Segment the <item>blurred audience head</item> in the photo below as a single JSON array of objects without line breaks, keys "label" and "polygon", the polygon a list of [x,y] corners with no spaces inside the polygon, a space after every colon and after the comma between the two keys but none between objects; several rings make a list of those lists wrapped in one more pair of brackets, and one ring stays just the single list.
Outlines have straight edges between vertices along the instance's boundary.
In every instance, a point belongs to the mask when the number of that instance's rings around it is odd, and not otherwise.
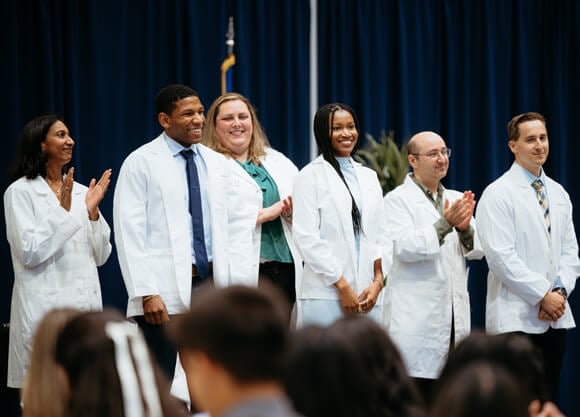
[{"label": "blurred audience head", "polygon": [[491,335],[480,332],[474,332],[460,342],[456,348],[450,354],[448,360],[441,373],[439,380],[439,385],[443,384],[455,374],[469,364],[476,361],[482,361],[496,364],[511,372],[518,381],[530,401],[537,399],[543,402],[547,399],[547,395],[541,354],[526,336],[511,333]]},{"label": "blurred audience head", "polygon": [[222,408],[233,405],[229,400],[241,397],[246,391],[283,394],[281,379],[288,338],[287,322],[288,314],[287,302],[279,290],[269,285],[259,288],[236,285],[224,288],[206,288],[192,299],[190,311],[173,321],[170,331],[179,348],[180,358],[187,377],[190,396],[197,409],[209,411],[213,415],[218,415]]},{"label": "blurred audience head", "polygon": [[62,384],[55,383],[58,373],[58,368],[54,359],[57,336],[69,320],[81,313],[80,310],[69,308],[62,308],[49,311],[40,322],[35,331],[29,365],[22,390],[23,417],[63,417],[65,413],[66,394]]},{"label": "blurred audience head", "polygon": [[373,387],[371,378],[367,375],[363,356],[350,345],[344,342],[343,338],[331,333],[328,328],[316,325],[308,325],[296,331],[293,335],[287,359],[285,377],[285,385],[286,391],[297,412],[308,417],[364,417],[373,416]]},{"label": "blurred audience head", "polygon": [[432,407],[431,417],[528,417],[528,403],[525,393],[521,388],[517,379],[512,373],[496,363],[484,361],[475,361],[467,364],[450,378],[445,380],[440,389]]},{"label": "blurred audience head", "polygon": [[119,312],[110,311],[82,313],[69,321],[58,336],[55,355],[56,361],[61,367],[61,379],[67,389],[67,417],[170,417],[178,415],[177,403],[169,394],[169,385],[160,371],[152,361],[140,331],[134,324],[128,323]]},{"label": "blurred audience head", "polygon": [[401,417],[422,416],[426,414],[422,401],[413,381],[409,376],[401,356],[398,350],[383,328],[373,320],[367,317],[354,315],[355,316],[345,316],[337,320],[329,329],[330,334],[350,346],[352,350],[360,355],[363,363],[365,375],[369,377],[372,385],[370,406],[372,415],[376,417],[383,416],[396,416]]}]

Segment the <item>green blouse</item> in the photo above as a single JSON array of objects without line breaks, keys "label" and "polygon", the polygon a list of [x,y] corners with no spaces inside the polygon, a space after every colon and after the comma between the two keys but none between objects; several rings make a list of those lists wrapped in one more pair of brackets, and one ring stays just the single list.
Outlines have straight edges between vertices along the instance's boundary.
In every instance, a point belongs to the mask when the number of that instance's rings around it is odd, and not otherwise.
[{"label": "green blouse", "polygon": [[[273,220],[263,223],[261,230],[261,242],[260,257],[269,260],[288,263],[292,263],[293,259],[283,231],[282,221],[279,217]],[[262,191],[263,201],[263,208],[266,208],[279,201],[280,197],[276,184],[263,165],[257,166],[250,160],[245,163],[238,163],[255,181]]]}]

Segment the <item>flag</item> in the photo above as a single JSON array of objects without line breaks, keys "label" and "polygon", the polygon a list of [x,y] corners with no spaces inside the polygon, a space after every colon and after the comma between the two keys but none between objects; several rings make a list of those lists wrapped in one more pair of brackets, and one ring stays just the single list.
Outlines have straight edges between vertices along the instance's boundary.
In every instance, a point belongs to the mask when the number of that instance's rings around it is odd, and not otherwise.
[{"label": "flag", "polygon": [[229,17],[228,28],[226,35],[227,56],[224,60],[221,66],[221,91],[222,95],[228,92],[233,91],[233,66],[235,65],[236,61],[235,55],[233,51],[234,45],[234,28],[233,17]]}]

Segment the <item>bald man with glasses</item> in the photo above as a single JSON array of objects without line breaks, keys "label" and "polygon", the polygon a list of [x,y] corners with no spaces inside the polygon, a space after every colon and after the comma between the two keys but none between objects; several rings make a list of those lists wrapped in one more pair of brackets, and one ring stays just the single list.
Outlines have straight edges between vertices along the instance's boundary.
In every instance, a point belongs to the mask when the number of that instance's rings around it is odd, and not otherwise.
[{"label": "bald man with glasses", "polygon": [[393,242],[392,268],[389,273],[385,290],[384,313],[385,324],[391,336],[400,349],[410,374],[414,378],[427,403],[431,401],[435,382],[452,346],[470,333],[470,308],[467,287],[467,271],[465,259],[480,259],[483,255],[476,235],[473,214],[475,206],[474,194],[470,191],[460,192],[447,189],[440,182],[447,174],[451,152],[442,137],[433,132],[420,132],[412,137],[408,144],[408,158],[412,171],[401,185],[386,195],[384,202],[384,215],[386,219],[388,236]]}]

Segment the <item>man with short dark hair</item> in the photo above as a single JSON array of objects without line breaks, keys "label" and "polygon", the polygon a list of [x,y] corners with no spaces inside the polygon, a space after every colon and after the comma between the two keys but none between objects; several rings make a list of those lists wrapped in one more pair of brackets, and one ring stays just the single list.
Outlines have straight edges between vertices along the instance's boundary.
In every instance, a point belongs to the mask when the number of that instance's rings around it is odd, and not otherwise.
[{"label": "man with short dark hair", "polygon": [[200,144],[202,130],[205,120],[204,107],[197,93],[188,86],[174,84],[162,88],[155,99],[158,122],[164,130],[157,138],[143,145],[129,155],[122,164],[115,190],[113,207],[115,238],[120,267],[128,294],[127,316],[134,319],[143,330],[146,340],[156,359],[170,379],[174,376],[177,353],[175,346],[166,338],[164,326],[172,316],[184,313],[189,307],[192,289],[213,276],[223,278],[228,276],[227,243],[228,212],[226,207],[229,169],[224,157]]},{"label": "man with short dark hair", "polygon": [[288,312],[287,303],[280,292],[273,287],[255,288],[237,285],[219,289],[209,288],[198,297],[194,297],[189,312],[175,320],[169,329],[178,346],[182,365],[186,373],[190,397],[197,409],[208,412],[212,417],[292,417],[296,415],[285,395],[281,380],[288,340]]},{"label": "man with short dark hair", "polygon": [[516,158],[511,168],[485,189],[477,208],[478,230],[489,268],[486,313],[486,329],[491,333],[517,332],[527,334],[535,345],[542,350],[547,383],[552,395],[551,400],[556,400],[558,384],[566,343],[566,329],[576,326],[566,298],[574,288],[576,279],[580,273],[580,262],[578,258],[578,246],[572,218],[572,205],[568,194],[561,185],[547,176],[542,168],[549,154],[549,141],[544,117],[538,113],[531,112],[515,116],[508,124],[509,148]]}]

